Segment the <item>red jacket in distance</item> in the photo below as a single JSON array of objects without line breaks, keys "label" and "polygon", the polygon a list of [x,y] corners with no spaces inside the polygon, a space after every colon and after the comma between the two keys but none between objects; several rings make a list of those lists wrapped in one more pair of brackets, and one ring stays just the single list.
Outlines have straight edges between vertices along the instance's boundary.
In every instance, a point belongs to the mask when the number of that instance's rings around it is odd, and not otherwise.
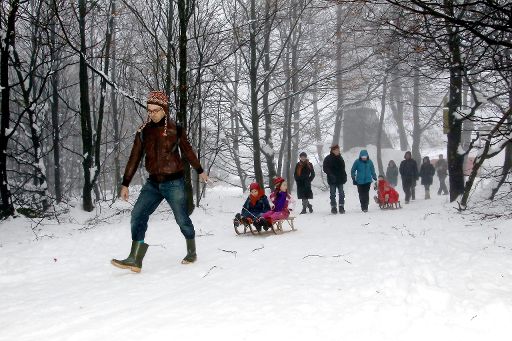
[{"label": "red jacket in distance", "polygon": [[379,179],[378,182],[378,199],[380,203],[388,203],[390,204],[397,203],[399,199],[399,193],[385,180]]}]

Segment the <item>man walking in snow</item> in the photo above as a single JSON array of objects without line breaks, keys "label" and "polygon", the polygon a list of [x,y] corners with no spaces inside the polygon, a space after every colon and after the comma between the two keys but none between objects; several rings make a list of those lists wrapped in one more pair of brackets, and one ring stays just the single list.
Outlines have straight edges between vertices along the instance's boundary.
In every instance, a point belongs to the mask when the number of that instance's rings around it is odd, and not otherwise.
[{"label": "man walking in snow", "polygon": [[405,203],[409,205],[410,199],[415,200],[415,190],[416,180],[419,178],[417,162],[413,159],[410,151],[407,151],[404,156],[404,160],[400,163],[399,172],[401,176],[403,189],[405,193]]},{"label": "man walking in snow", "polygon": [[[331,147],[330,154],[324,159],[323,166],[323,170],[327,175],[327,179],[330,190],[330,197],[331,213],[335,214],[339,211],[340,214],[344,214],[345,192],[344,194],[343,186],[347,180],[347,176],[345,168],[345,163],[343,157],[339,154],[341,154],[339,145],[335,145]],[[336,207],[336,192],[338,190],[338,202],[339,208]]]},{"label": "man walking in snow", "polygon": [[439,154],[439,158],[436,164],[437,175],[439,179],[440,186],[438,191],[437,193],[439,196],[442,192],[444,194],[442,195],[447,195],[448,191],[446,183],[446,178],[448,174],[448,166],[445,159],[444,160],[443,154]]},{"label": "man walking in snow", "polygon": [[163,91],[154,91],[149,93],[147,101],[148,119],[137,131],[133,145],[123,178],[121,193],[121,198],[126,201],[129,195],[128,187],[137,169],[143,155],[145,155],[145,166],[149,174],[147,181],[144,185],[134,206],[131,216],[131,225],[132,243],[130,255],[124,260],[112,259],[111,263],[117,267],[137,272],[141,272],[142,262],[148,247],[144,240],[149,218],[164,198],[170,205],[177,223],[186,240],[187,254],[181,264],[192,263],[196,261],[195,230],[188,213],[184,184],[184,173],[179,150],[185,156],[204,182],[208,181],[208,176],[204,171],[186,136],[186,132],[169,117],[168,97]]}]

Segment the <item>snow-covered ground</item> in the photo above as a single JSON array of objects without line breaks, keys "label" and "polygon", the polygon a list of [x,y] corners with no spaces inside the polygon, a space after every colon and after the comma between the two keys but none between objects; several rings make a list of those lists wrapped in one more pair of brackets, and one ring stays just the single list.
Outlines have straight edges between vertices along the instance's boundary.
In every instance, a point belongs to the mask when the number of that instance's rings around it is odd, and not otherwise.
[{"label": "snow-covered ground", "polygon": [[114,268],[109,259],[126,257],[130,246],[129,213],[113,214],[131,205],[119,203],[112,208],[104,208],[96,225],[83,225],[92,216],[75,209],[69,216],[73,220],[31,228],[29,220],[18,218],[0,224],[0,283],[1,289],[0,340],[180,340],[279,340],[508,340],[512,329],[512,235],[509,221],[484,222],[456,212],[445,196],[433,196],[433,200],[423,200],[423,189],[418,189],[418,199],[400,210],[381,211],[373,202],[367,215],[360,211],[355,186],[347,185],[346,215],[330,215],[327,193],[315,189],[314,214],[299,215],[296,222],[297,231],[278,235],[255,236],[234,234],[231,220],[245,198],[240,190],[219,186],[210,190],[203,204],[192,216],[197,231],[198,263],[181,266],[180,261],[185,254],[185,242],[166,205],[162,204],[151,220],[146,240],[150,245],[141,274]]}]

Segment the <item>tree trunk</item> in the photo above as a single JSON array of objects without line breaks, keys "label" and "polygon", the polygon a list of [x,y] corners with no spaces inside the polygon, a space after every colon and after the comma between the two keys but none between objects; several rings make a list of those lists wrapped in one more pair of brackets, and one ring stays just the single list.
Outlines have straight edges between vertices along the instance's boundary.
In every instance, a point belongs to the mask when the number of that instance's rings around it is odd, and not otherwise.
[{"label": "tree trunk", "polygon": [[339,145],[343,119],[344,109],[344,92],[343,88],[342,65],[342,33],[341,29],[343,20],[342,16],[343,12],[343,8],[341,4],[337,4],[337,9],[336,34],[336,78],[337,100],[337,106],[336,111],[332,145]]},{"label": "tree trunk", "polygon": [[283,42],[288,45],[284,46],[285,52],[283,60],[283,66],[284,76],[287,81],[284,88],[284,94],[286,98],[284,102],[284,117],[283,134],[285,143],[283,145],[284,150],[283,153],[283,159],[281,167],[282,171],[282,177],[289,180],[289,174],[291,159],[292,133],[292,119],[295,97],[292,93],[292,76],[290,68],[291,56],[290,46],[288,42]]},{"label": "tree trunk", "polygon": [[385,173],[382,160],[382,137],[383,129],[385,114],[386,103],[387,87],[387,74],[383,80],[383,85],[381,101],[381,111],[379,119],[378,135],[377,140],[377,158],[379,176],[380,175]]},{"label": "tree trunk", "polygon": [[[179,91],[178,120],[182,125],[185,131],[188,131],[188,120],[187,116],[188,102],[187,62],[187,30],[191,12],[194,8],[190,9],[190,0],[178,0],[178,5],[179,27],[180,32],[179,37],[179,69],[178,73],[179,83]],[[191,169],[189,161],[184,158],[183,161],[183,165],[185,177],[185,192],[187,199],[187,203],[188,213],[190,214],[194,211],[193,191],[191,179]]]},{"label": "tree trunk", "polygon": [[289,190],[292,191],[295,183],[294,178],[294,166],[295,162],[298,158],[298,152],[300,136],[300,108],[301,102],[299,94],[298,96],[299,88],[299,79],[298,60],[299,56],[298,45],[299,45],[301,25],[299,24],[294,29],[293,23],[297,21],[297,1],[294,1],[292,7],[292,13],[290,22],[290,26],[293,31],[291,41],[291,61],[292,93],[293,101],[291,107],[292,108],[290,119],[294,118],[290,128],[293,128],[293,132],[290,136],[292,142],[290,154],[290,159],[288,165],[288,174],[287,179],[289,183]]},{"label": "tree trunk", "polygon": [[[450,86],[448,108],[448,127],[449,125],[447,152],[447,157],[449,173],[450,195],[450,201],[452,202],[456,200],[458,196],[464,193],[464,175],[463,170],[464,156],[458,153],[461,142],[461,138],[462,120],[456,118],[455,115],[461,107],[462,101],[462,70],[460,44],[459,29],[446,22],[446,27],[448,35],[448,46],[451,58],[450,63]],[[449,15],[454,15],[453,9],[454,5],[453,0],[444,0],[445,5]]]},{"label": "tree trunk", "polygon": [[[92,181],[93,185],[96,190],[96,199],[100,201],[100,195],[98,185],[98,180],[100,172],[101,162],[101,142],[106,96],[106,87],[107,83],[105,77],[102,77],[100,83],[100,99],[96,129],[96,137],[94,146],[95,152],[95,169]],[[111,3],[111,11],[105,38],[105,51],[103,57],[103,73],[107,78],[110,66],[110,54],[112,42],[113,25],[113,21],[115,13],[115,7],[112,0]]]},{"label": "tree trunk", "polygon": [[[496,186],[492,190],[490,200],[493,200],[500,189],[505,182],[507,178],[510,174],[512,170],[512,143],[508,143],[505,148],[504,162],[500,178]],[[512,107],[512,87],[510,87],[509,92],[509,111]],[[512,115],[508,119],[507,125],[512,128]],[[510,55],[508,53],[507,58],[510,63],[511,60]]]},{"label": "tree trunk", "polygon": [[[313,111],[315,126],[315,141],[318,156],[319,164],[322,165],[324,160],[323,153],[323,142],[320,123],[320,117],[318,107],[318,91],[317,84],[318,78],[317,73],[318,75],[318,71],[315,67],[313,78],[312,97],[313,95]],[[324,172],[320,170],[320,177],[324,183]]]},{"label": "tree trunk", "polygon": [[240,73],[238,55],[234,52],[234,72],[233,97],[233,103],[231,107],[231,133],[233,144],[233,148],[234,160],[237,168],[237,172],[240,179],[241,185],[243,192],[247,191],[246,180],[246,176],[242,167],[240,156],[240,145],[239,141],[241,132],[239,119],[240,113],[238,108],[239,102],[239,97],[238,95],[240,79]]},{"label": "tree trunk", "polygon": [[[468,202],[472,187],[480,169],[486,159],[488,159],[501,152],[501,150],[495,151],[491,151],[493,137],[498,133],[506,122],[509,122],[512,115],[512,108],[509,108],[507,112],[503,113],[502,118],[497,122],[493,128],[487,135],[485,139],[485,144],[483,149],[475,159],[474,162],[471,173],[465,185],[460,204],[460,208],[466,208]],[[507,144],[507,146],[511,144],[510,140]]]},{"label": "tree trunk", "polygon": [[82,143],[84,180],[83,189],[83,210],[90,212],[95,208],[92,201],[92,194],[93,184],[91,180],[91,170],[94,165],[93,160],[93,142],[90,105],[89,98],[89,89],[88,74],[86,56],[87,51],[86,46],[85,33],[86,25],[85,18],[87,13],[86,4],[86,0],[79,0],[79,18],[80,44],[79,76],[80,98],[80,117],[81,123]]},{"label": "tree trunk", "polygon": [[420,100],[420,75],[419,66],[417,62],[414,69],[413,84],[413,125],[412,148],[412,158],[416,160],[420,163],[422,163],[422,159],[420,151],[421,137],[420,114],[419,110],[420,110],[419,104]]},{"label": "tree trunk", "polygon": [[4,34],[0,48],[0,88],[2,96],[1,103],[0,147],[0,194],[1,198],[0,211],[0,219],[13,215],[15,211],[12,201],[12,195],[9,188],[7,172],[7,156],[6,151],[11,133],[9,129],[10,117],[10,102],[9,67],[9,57],[11,49],[14,49],[15,41],[15,25],[17,13],[19,6],[19,0],[13,0],[10,7],[7,18],[7,27],[2,27],[3,20],[0,24],[0,28]]},{"label": "tree trunk", "polygon": [[[114,160],[114,184],[113,189],[112,202],[115,202],[120,193],[121,187],[121,180],[122,176],[121,174],[120,151],[121,136],[119,124],[119,113],[116,89],[111,86],[111,99],[114,142],[113,154]],[[110,76],[111,80],[115,83],[117,78],[117,72],[116,68],[117,64],[116,58],[117,54],[116,41],[116,22],[115,18],[117,14],[116,0],[111,0],[112,8],[111,26],[112,36],[112,68]]]},{"label": "tree trunk", "polygon": [[270,39],[271,29],[270,6],[270,0],[265,0],[265,23],[264,27],[265,37],[265,41],[263,51],[264,56],[263,61],[264,76],[262,104],[262,114],[265,120],[265,143],[266,147],[264,153],[267,162],[269,185],[277,175],[276,170],[274,148],[272,137],[272,116],[269,109],[270,79]]},{"label": "tree trunk", "polygon": [[250,5],[250,37],[249,41],[250,55],[250,68],[249,72],[250,82],[251,119],[252,126],[253,154],[253,159],[255,178],[256,182],[258,182],[262,188],[264,187],[263,174],[261,164],[261,150],[259,128],[258,98],[257,87],[257,61],[256,22],[256,0],[251,0]]},{"label": "tree trunk", "polygon": [[404,102],[403,95],[402,82],[400,76],[397,71],[395,65],[395,69],[392,75],[390,97],[390,105],[393,115],[394,119],[397,124],[400,142],[400,147],[402,151],[408,150],[408,146],[407,135],[405,130],[404,121]]},{"label": "tree trunk", "polygon": [[[60,53],[57,52],[56,41],[56,24],[54,16],[52,16],[50,27],[50,55],[52,62],[52,70],[53,72],[51,80],[52,97],[51,104],[52,121],[53,153],[54,183],[54,187],[56,202],[58,205],[62,200],[61,169],[60,162],[61,164],[60,155],[60,135],[59,112],[59,92],[60,75],[58,69],[60,64],[56,61],[60,58]],[[52,0],[52,8],[57,9],[57,0]]]},{"label": "tree trunk", "polygon": [[174,2],[170,0],[167,4],[168,8],[167,19],[167,46],[166,67],[165,90],[167,95],[170,99],[172,87],[172,62],[173,44],[174,42],[172,38],[174,31],[174,21],[173,23],[174,15]]}]

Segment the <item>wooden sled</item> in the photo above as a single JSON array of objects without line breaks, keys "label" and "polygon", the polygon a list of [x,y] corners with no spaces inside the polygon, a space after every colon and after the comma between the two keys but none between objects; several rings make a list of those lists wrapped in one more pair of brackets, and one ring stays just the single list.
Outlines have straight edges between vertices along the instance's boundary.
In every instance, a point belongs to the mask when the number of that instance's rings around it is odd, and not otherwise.
[{"label": "wooden sled", "polygon": [[402,208],[399,200],[398,202],[394,203],[379,203],[379,208],[384,210],[385,209],[400,209]]},{"label": "wooden sled", "polygon": [[[294,219],[296,218],[291,216],[287,218],[275,221],[269,228],[266,232],[265,230],[259,231],[252,223],[244,223],[246,224],[241,223],[237,226],[234,227],[236,235],[240,235],[245,234],[249,232],[254,235],[261,235],[273,233],[277,235],[286,232],[296,231],[294,224]],[[290,228],[291,229],[287,231],[283,230],[283,224],[285,227],[287,223]]]}]

